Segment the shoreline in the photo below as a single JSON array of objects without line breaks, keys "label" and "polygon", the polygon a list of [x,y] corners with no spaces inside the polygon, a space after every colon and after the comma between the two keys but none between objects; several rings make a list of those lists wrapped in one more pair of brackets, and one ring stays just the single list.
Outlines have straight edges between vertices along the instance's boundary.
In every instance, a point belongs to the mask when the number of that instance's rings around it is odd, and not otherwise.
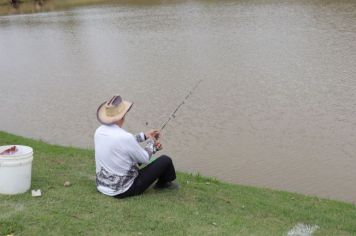
[{"label": "shoreline", "polygon": [[[245,184],[241,184],[233,182],[223,180],[216,177],[212,176],[205,175],[199,172],[187,172],[178,170],[179,173],[187,175],[197,176],[211,180],[216,182],[230,185],[234,186],[249,187],[253,188],[279,192],[300,195],[306,197],[317,198],[322,200],[339,202],[342,203],[351,204],[356,206],[356,202],[340,199],[329,197],[331,198],[316,195],[301,193],[302,192],[291,191],[280,189],[276,189],[271,187],[265,186],[258,186]],[[49,146],[57,147],[67,149],[65,148],[76,149],[79,151],[85,151],[94,153],[94,150],[90,148],[74,146],[70,146],[59,144],[54,143],[50,143],[44,140],[24,136],[1,130],[0,131],[0,142],[1,140],[2,134],[8,135],[16,137],[20,139],[30,140],[34,142],[39,142]],[[13,143],[3,144],[0,143],[0,146],[13,144],[14,145],[18,145]]]},{"label": "shoreline", "polygon": [[89,6],[93,5],[106,4],[120,4],[145,5],[158,4],[163,3],[157,0],[123,0],[119,1],[107,0],[73,0],[75,1],[67,0],[60,1],[56,0],[24,0],[20,1],[17,5],[12,5],[6,0],[0,0],[0,16],[22,15],[27,14],[31,14],[51,12],[55,12],[77,7]]},{"label": "shoreline", "polygon": [[[37,198],[31,197],[29,192],[14,196],[0,195],[0,211],[4,213],[0,218],[0,235],[13,233],[25,235],[29,234],[49,233],[53,235],[61,235],[70,233],[93,234],[123,233],[131,235],[144,234],[152,235],[183,234],[201,235],[210,232],[217,234],[232,235],[240,234],[245,235],[272,235],[283,234],[303,228],[313,229],[317,235],[351,235],[356,233],[356,227],[354,223],[356,212],[356,205],[340,201],[323,199],[289,192],[226,183],[207,177],[179,172],[177,180],[181,185],[181,190],[158,192],[150,189],[143,195],[122,200],[113,199],[98,193],[95,188],[95,173],[94,152],[91,150],[47,144],[43,142],[14,135],[0,131],[0,145],[17,144],[31,146],[34,150],[34,159],[32,169],[32,184],[31,189],[42,189],[43,197]],[[109,227],[116,222],[126,222],[120,227]],[[70,181],[73,185],[69,187],[63,186],[64,181]],[[142,217],[151,219],[146,222],[142,222]],[[140,221],[139,229],[135,228]]]},{"label": "shoreline", "polygon": [[111,3],[114,1],[106,0],[90,0],[60,1],[50,0],[44,1],[24,0],[16,5],[11,5],[8,1],[0,0],[0,16],[22,15],[27,14],[32,14],[50,12],[54,12],[82,6],[87,6],[99,4],[106,4]]}]

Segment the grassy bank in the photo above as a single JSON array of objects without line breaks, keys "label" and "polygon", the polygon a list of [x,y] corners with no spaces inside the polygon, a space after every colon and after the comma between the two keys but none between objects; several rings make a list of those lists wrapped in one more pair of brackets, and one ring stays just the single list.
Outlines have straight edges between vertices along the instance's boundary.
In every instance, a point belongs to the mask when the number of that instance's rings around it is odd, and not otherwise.
[{"label": "grassy bank", "polygon": [[10,4],[8,0],[0,0],[0,15],[17,14],[22,14],[43,12],[63,10],[75,7],[85,6],[99,4],[108,4],[115,3],[135,5],[144,5],[159,4],[163,2],[159,0],[100,0],[23,0],[19,1],[19,4],[16,4],[15,7]]},{"label": "grassy bank", "polygon": [[23,0],[19,2],[19,3],[15,5],[11,5],[8,0],[0,0],[0,15],[17,14],[24,14],[31,13],[44,12],[62,10],[74,7],[96,4],[109,3],[113,1],[107,0],[41,0]]},{"label": "grassy bank", "polygon": [[[43,197],[34,198],[28,193],[12,196],[0,195],[0,235],[12,234],[17,235],[206,235],[286,235],[289,230],[298,223],[320,226],[313,235],[356,235],[356,206],[351,204],[304,196],[290,193],[223,183],[207,178],[180,173],[177,178],[182,188],[178,191],[169,191],[157,192],[152,189],[142,196],[121,200],[107,197],[98,193],[95,188],[95,166],[92,150],[87,150],[49,145],[45,143],[0,132],[0,145],[13,144],[21,144],[33,147],[35,152],[33,164],[32,179],[32,189],[42,189]],[[62,184],[66,181],[70,181],[73,185],[66,187]]]}]

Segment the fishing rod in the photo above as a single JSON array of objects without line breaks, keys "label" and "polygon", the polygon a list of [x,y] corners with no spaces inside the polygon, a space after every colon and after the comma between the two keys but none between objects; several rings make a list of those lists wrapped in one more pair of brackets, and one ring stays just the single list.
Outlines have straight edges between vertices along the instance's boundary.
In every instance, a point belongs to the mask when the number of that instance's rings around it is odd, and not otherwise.
[{"label": "fishing rod", "polygon": [[175,118],[175,113],[181,108],[184,103],[185,105],[185,101],[191,96],[194,91],[199,85],[202,81],[203,80],[199,80],[195,85],[189,92],[186,96],[182,101],[171,114],[167,120],[163,123],[162,124],[160,130],[159,128],[160,133],[166,126],[169,122],[171,120],[174,118]]}]

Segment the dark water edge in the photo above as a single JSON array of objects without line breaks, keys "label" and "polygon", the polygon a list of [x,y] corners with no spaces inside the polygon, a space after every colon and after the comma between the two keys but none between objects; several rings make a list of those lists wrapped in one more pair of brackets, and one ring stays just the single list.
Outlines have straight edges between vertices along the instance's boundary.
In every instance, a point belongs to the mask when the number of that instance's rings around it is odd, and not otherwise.
[{"label": "dark water edge", "polygon": [[[28,14],[56,11],[64,10],[76,7],[92,5],[103,4],[119,4],[142,5],[151,5],[160,4],[166,1],[158,0],[122,0],[118,1],[108,0],[24,0],[20,1],[12,0],[0,0],[0,16],[5,15]],[[175,2],[174,0],[169,2]]]}]

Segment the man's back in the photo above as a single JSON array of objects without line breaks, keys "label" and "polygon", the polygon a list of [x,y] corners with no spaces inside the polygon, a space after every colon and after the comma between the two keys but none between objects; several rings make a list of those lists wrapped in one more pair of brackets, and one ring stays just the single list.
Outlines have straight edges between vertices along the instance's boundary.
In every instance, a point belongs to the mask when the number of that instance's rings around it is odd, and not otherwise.
[{"label": "man's back", "polygon": [[115,195],[126,190],[137,175],[138,173],[135,160],[132,159],[130,151],[131,148],[141,148],[139,147],[132,147],[133,142],[136,142],[131,134],[122,129],[116,125],[101,125],[96,131],[94,137],[97,184],[98,190],[108,195]]}]

